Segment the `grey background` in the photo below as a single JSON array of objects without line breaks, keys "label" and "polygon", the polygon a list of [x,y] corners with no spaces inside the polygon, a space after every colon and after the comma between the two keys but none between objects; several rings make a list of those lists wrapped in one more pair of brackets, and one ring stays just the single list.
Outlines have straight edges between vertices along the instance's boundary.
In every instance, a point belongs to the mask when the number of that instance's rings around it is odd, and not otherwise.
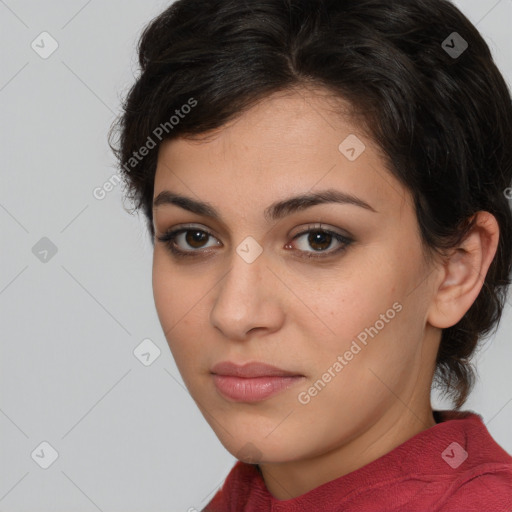
[{"label": "grey background", "polygon": [[[2,332],[0,363],[0,512],[95,511],[199,511],[221,484],[235,460],[220,444],[183,386],[160,327],[154,306],[151,283],[152,248],[141,216],[130,216],[123,208],[121,186],[115,187],[100,201],[92,193],[116,174],[114,159],[107,144],[107,132],[137,71],[134,45],[144,25],[170,3],[162,0],[141,2],[65,0],[47,2],[0,0],[1,65],[0,70],[1,147],[0,222],[1,232],[0,309]],[[499,332],[478,353],[479,380],[466,408],[480,413],[497,442],[512,454],[512,376],[510,370],[512,313],[508,304]],[[512,84],[512,43],[508,30],[512,21],[512,0],[459,0],[457,4],[485,36],[506,79]],[[49,58],[43,59],[30,46],[43,30],[49,32],[60,46]],[[148,367],[135,357],[134,350],[145,338],[162,352]],[[58,452],[58,458],[45,470],[39,465],[50,461],[51,449],[40,444],[45,441]],[[44,263],[41,259],[45,248],[49,249]],[[444,406],[434,395],[434,406]]]}]

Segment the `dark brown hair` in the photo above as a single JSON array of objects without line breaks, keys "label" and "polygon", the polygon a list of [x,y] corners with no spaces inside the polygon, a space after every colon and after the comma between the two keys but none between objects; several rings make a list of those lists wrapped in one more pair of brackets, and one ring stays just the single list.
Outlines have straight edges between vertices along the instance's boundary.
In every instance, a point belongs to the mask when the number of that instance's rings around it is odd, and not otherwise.
[{"label": "dark brown hair", "polygon": [[[154,245],[152,203],[158,148],[161,140],[205,134],[224,125],[272,93],[289,90],[302,85],[315,85],[349,102],[386,157],[390,171],[412,193],[424,245],[436,254],[455,246],[466,236],[473,215],[482,209],[495,215],[500,228],[499,246],[478,298],[457,325],[443,330],[434,380],[461,408],[474,384],[474,372],[470,360],[479,340],[499,324],[510,282],[512,253],[512,213],[504,192],[512,183],[512,103],[509,89],[495,64],[485,41],[467,18],[448,0],[178,0],[152,21],[144,30],[138,46],[141,73],[123,103],[123,111],[110,130],[109,142],[118,159],[129,197],[137,210],[142,207]],[[140,159],[141,147],[152,148]]]}]

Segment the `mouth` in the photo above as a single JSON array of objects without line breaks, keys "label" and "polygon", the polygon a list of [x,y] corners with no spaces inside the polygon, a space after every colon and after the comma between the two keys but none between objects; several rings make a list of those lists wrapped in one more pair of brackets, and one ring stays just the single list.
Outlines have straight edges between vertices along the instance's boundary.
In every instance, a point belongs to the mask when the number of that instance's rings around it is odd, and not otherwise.
[{"label": "mouth", "polygon": [[278,368],[274,366],[263,363],[256,362],[240,365],[227,361],[215,365],[211,370],[212,378],[218,392],[225,398],[231,401],[238,402],[258,402],[269,398],[297,383],[302,381],[306,377],[299,373]]}]

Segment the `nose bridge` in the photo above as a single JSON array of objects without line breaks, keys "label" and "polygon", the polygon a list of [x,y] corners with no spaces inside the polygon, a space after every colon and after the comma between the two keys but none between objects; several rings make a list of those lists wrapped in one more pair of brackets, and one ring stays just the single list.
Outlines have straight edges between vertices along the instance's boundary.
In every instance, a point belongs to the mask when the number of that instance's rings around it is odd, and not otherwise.
[{"label": "nose bridge", "polygon": [[267,262],[264,252],[260,249],[256,252],[257,248],[251,240],[240,243],[232,255],[230,269],[219,284],[218,292],[211,313],[211,323],[218,328],[228,337],[239,338],[245,336],[246,332],[256,327],[270,327],[275,321],[277,317],[270,311],[276,307],[275,300],[269,300],[269,295],[274,295],[275,288],[268,288],[267,279],[272,273],[266,268]]},{"label": "nose bridge", "polygon": [[254,300],[261,300],[261,292],[262,280],[266,262],[263,253],[253,260],[247,259],[240,255],[239,251],[245,247],[241,244],[233,254],[231,260],[230,270],[224,279],[220,282],[220,292],[216,303],[222,301],[228,303],[232,301],[238,307],[239,312],[244,308],[249,308]]}]

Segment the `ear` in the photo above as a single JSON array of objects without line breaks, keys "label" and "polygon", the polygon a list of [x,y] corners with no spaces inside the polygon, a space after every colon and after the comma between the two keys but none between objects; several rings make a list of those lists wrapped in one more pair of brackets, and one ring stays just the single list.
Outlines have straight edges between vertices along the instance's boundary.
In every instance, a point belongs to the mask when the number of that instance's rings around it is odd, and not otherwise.
[{"label": "ear", "polygon": [[499,226],[494,216],[488,212],[481,211],[475,214],[476,220],[475,225],[458,247],[454,248],[439,266],[439,276],[429,310],[427,319],[430,324],[441,329],[450,327],[458,323],[477,298],[483,285],[487,272],[496,252],[499,239]]}]

